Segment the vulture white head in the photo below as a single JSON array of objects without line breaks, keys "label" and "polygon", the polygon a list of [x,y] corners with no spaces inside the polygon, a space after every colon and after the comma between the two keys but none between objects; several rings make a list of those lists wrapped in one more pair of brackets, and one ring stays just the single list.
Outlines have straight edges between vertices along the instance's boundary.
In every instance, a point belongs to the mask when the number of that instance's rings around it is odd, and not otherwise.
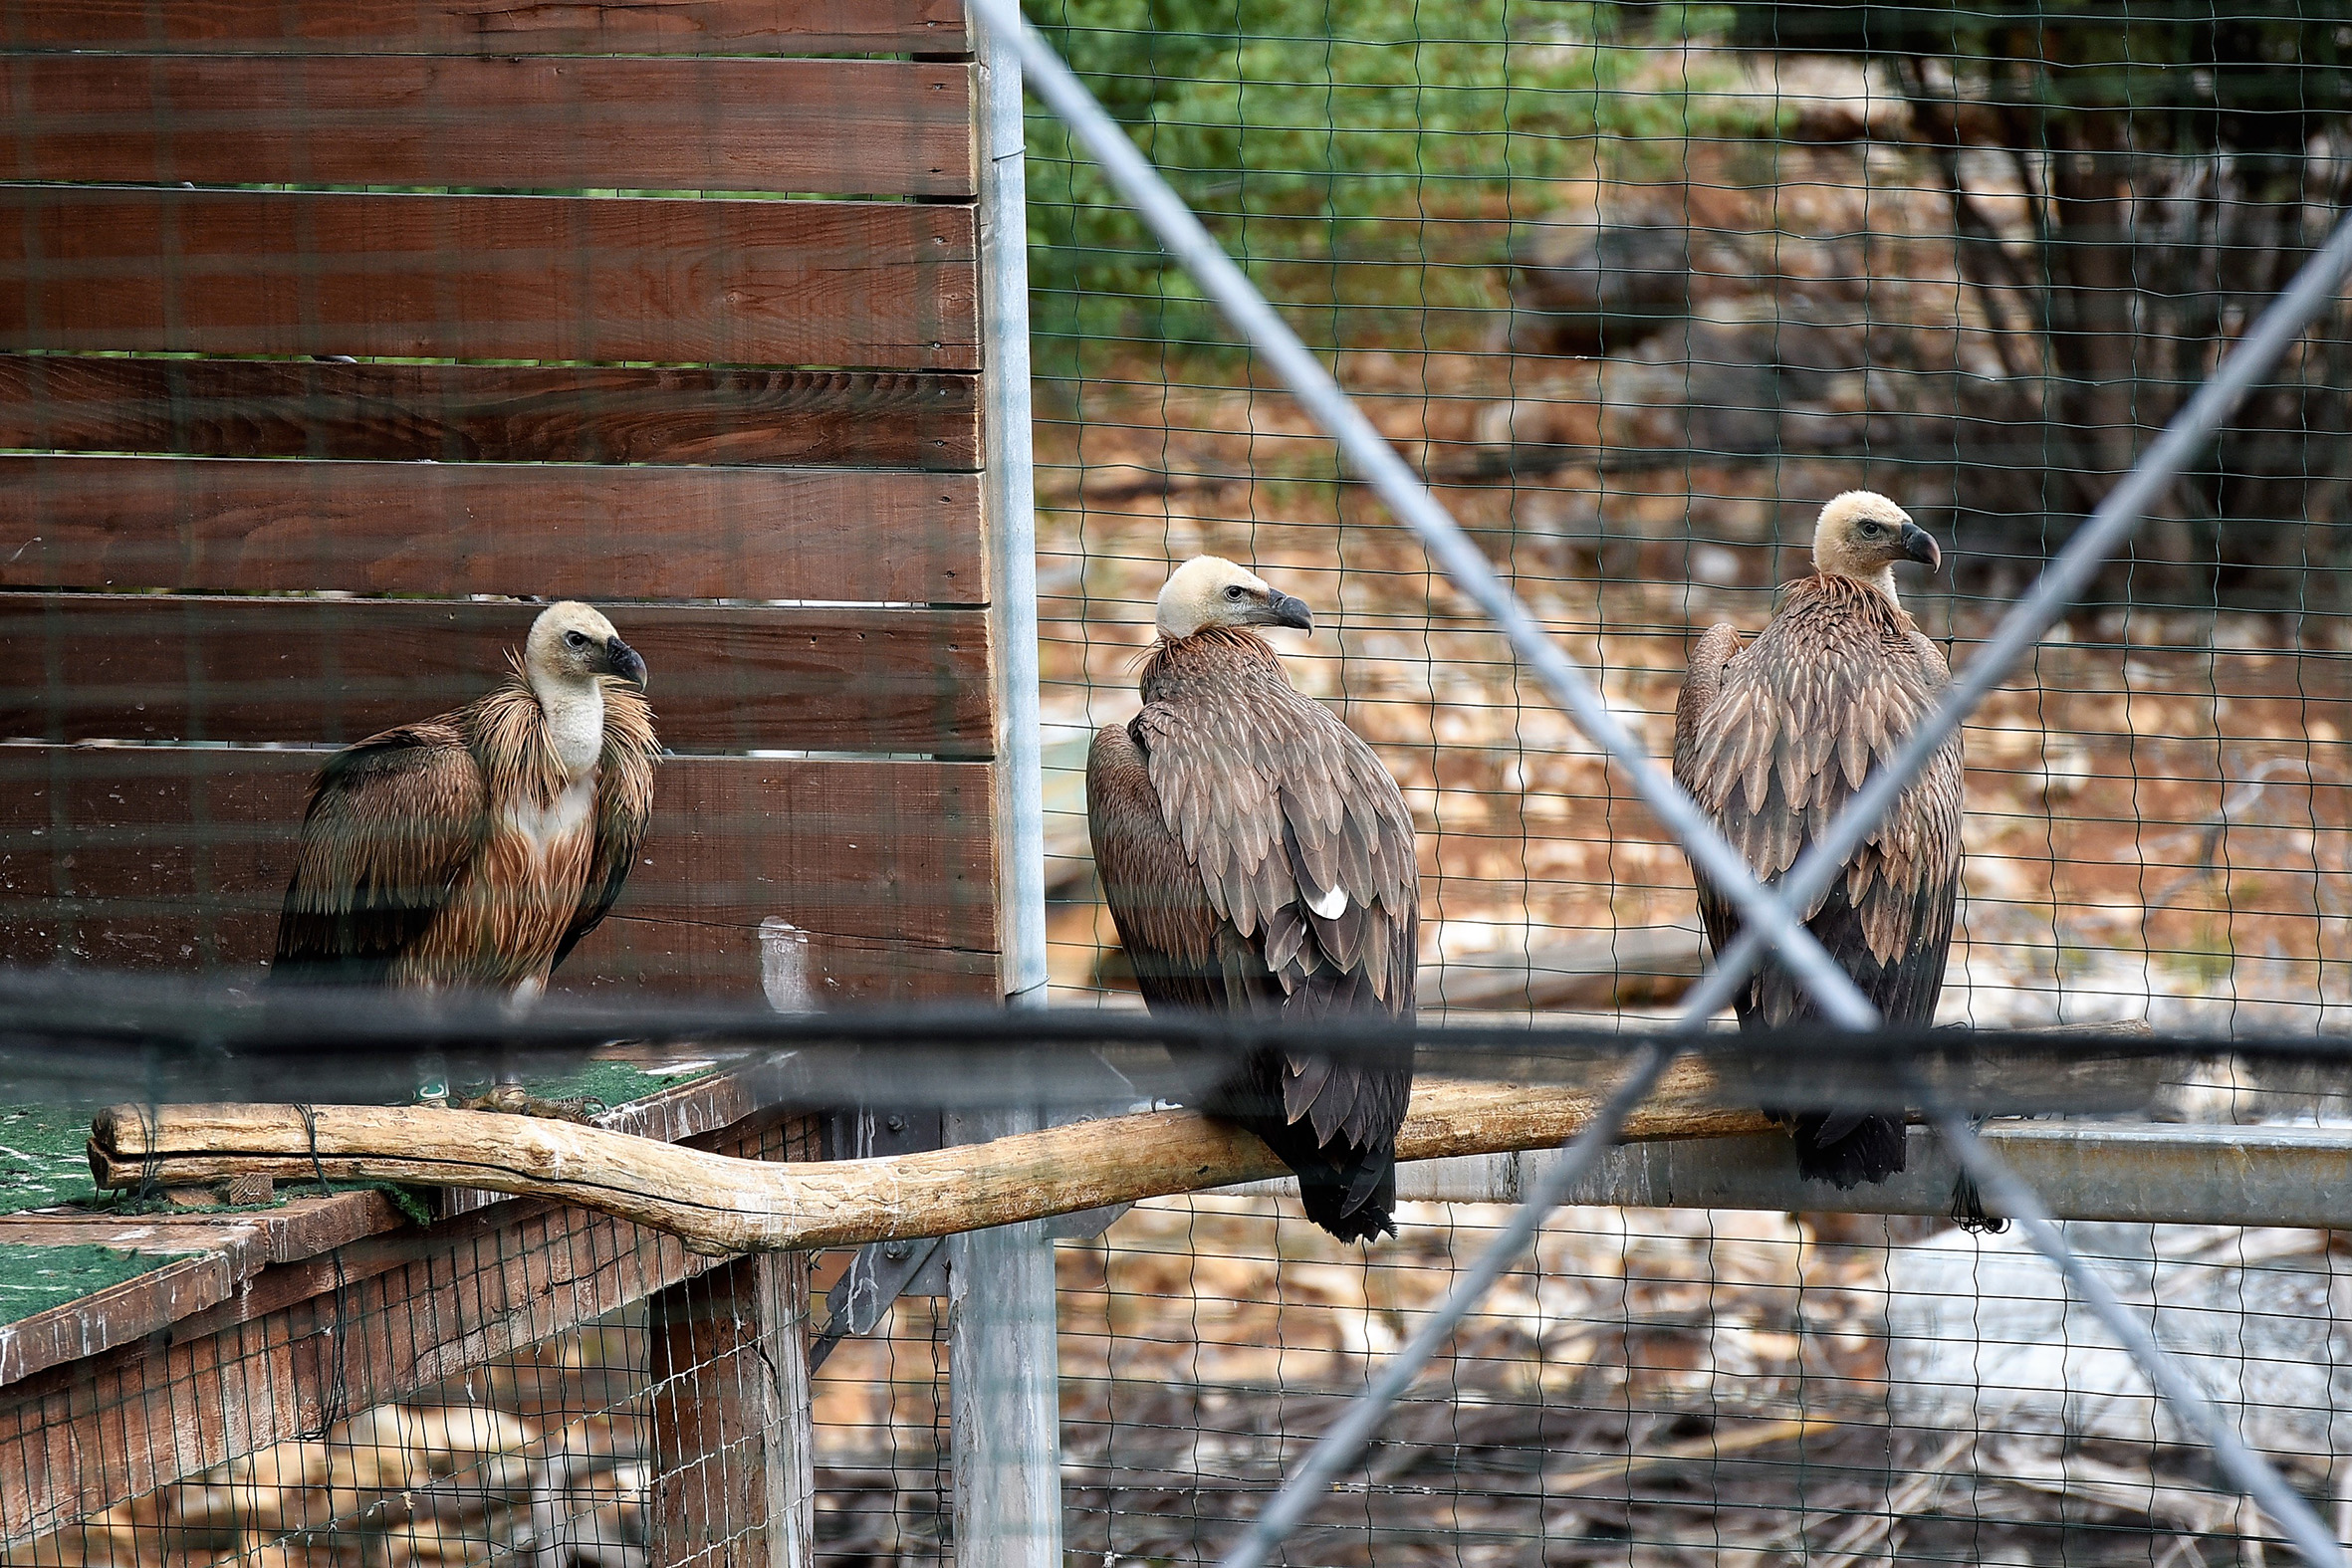
[{"label": "vulture white head", "polygon": [[646,671],[643,659],[621,639],[604,615],[586,603],[566,601],[551,605],[537,617],[526,640],[520,670],[546,718],[550,740],[567,775],[576,782],[585,779],[601,758],[605,715],[603,682],[616,679],[643,688]]},{"label": "vulture white head", "polygon": [[1221,558],[1201,556],[1188,560],[1171,575],[1158,596],[1155,621],[1160,637],[1169,640],[1186,638],[1213,627],[1285,626],[1311,632],[1311,614],[1302,600],[1276,589],[1248,569]]},{"label": "vulture white head", "polygon": [[1868,581],[1896,601],[1893,564],[1902,560],[1918,561],[1933,571],[1941,564],[1939,544],[1893,501],[1875,492],[1851,491],[1833,498],[1821,511],[1814,536],[1813,553],[1816,571]]},{"label": "vulture white head", "polygon": [[578,601],[562,601],[548,607],[536,619],[527,637],[523,662],[527,680],[544,705],[565,692],[583,693],[595,689],[598,677],[615,677],[643,689],[647,670],[642,657],[624,642],[607,619],[593,607]]}]

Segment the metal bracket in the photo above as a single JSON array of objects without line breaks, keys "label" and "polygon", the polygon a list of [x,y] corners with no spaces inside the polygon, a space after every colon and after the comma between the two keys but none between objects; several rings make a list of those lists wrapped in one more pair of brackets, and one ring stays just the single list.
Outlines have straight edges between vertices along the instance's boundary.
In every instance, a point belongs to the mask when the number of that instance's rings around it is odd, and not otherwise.
[{"label": "metal bracket", "polygon": [[[869,1334],[879,1325],[894,1302],[903,1294],[945,1295],[945,1259],[941,1237],[871,1242],[857,1250],[847,1269],[827,1294],[828,1322],[810,1348],[807,1360],[813,1374],[845,1336]],[[931,1277],[930,1288],[922,1288],[919,1281],[927,1272]]]}]

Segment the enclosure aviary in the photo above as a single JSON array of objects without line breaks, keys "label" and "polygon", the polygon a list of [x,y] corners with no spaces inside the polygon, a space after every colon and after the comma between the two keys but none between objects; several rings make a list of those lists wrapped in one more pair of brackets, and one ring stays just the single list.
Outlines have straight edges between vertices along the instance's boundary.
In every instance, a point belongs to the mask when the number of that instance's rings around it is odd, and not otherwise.
[{"label": "enclosure aviary", "polygon": [[279,983],[498,989],[534,998],[573,947],[606,915],[629,871],[650,813],[658,745],[644,691],[645,665],[600,612],[586,604],[562,601],[537,616],[509,680],[462,709],[377,734],[334,756],[314,787],[303,825],[299,857],[283,910],[270,978]]},{"label": "enclosure aviary", "polygon": [[[1892,573],[1897,560],[1939,565],[1938,544],[1891,500],[1871,492],[1848,492],[1822,508],[1814,538],[1815,573],[1791,584],[1773,620],[1744,651],[1736,627],[1717,623],[1698,642],[1676,710],[1674,773],[1765,883],[1775,885],[1876,767],[1889,763],[1950,680],[1946,661],[1900,606]],[[1805,916],[1807,925],[1893,1025],[1932,1023],[1946,968],[1961,860],[1962,743],[1956,732]],[[1905,1167],[1904,1117],[1843,1109],[1792,1113],[1800,1171],[1843,1187],[1882,1180]],[[1820,1016],[1815,1002],[1778,961],[1766,960],[1733,1001],[1743,1029],[1766,1029]],[[1716,953],[1727,951],[1743,924],[1730,900],[1695,871],[1703,920]]]},{"label": "enclosure aviary", "polygon": [[[1419,889],[1413,825],[1398,787],[1367,745],[1318,704],[1298,694],[1256,626],[1312,627],[1308,606],[1231,561],[1202,556],[1176,569],[1157,596],[1157,641],[1142,672],[1143,710],[1127,724],[1103,727],[1093,740],[1087,772],[1089,829],[1106,900],[1144,996],[1153,1009],[1204,1009],[1271,1018],[1317,1019],[1356,1011],[1411,1017],[1415,1007]],[[1410,1044],[1367,1064],[1267,1047],[1224,1083],[1204,1108],[1257,1132],[1297,1176],[1307,1217],[1344,1241],[1393,1233],[1395,1137],[1411,1092]]]}]

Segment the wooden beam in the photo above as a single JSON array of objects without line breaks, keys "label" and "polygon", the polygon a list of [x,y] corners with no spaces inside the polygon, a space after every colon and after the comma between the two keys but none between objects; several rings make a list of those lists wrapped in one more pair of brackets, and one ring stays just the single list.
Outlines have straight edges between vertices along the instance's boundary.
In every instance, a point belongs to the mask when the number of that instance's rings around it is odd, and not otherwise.
[{"label": "wooden beam", "polygon": [[650,1411],[654,1458],[648,1544],[651,1568],[806,1568],[813,1554],[815,1480],[805,1334],[808,1259],[803,1255],[771,1252],[747,1255],[655,1294],[649,1305]]},{"label": "wooden beam", "polygon": [[255,592],[536,596],[591,599],[740,598],[950,604],[986,602],[978,476],[959,473],[700,467],[0,456],[0,586]]},{"label": "wooden beam", "polygon": [[0,449],[416,463],[708,464],[971,471],[979,466],[978,377],[965,372],[736,369],[701,367],[415,364],[0,354]]},{"label": "wooden beam", "polygon": [[696,55],[700,54],[957,52],[968,42],[961,0],[587,0],[559,5],[516,5],[513,0],[45,0],[39,5],[10,7],[0,17],[0,44],[11,50],[115,50],[247,53],[539,54]]},{"label": "wooden beam", "polygon": [[[1111,1118],[997,1139],[992,1143],[874,1160],[766,1166],[552,1121],[426,1108],[316,1107],[316,1144],[303,1116],[290,1107],[218,1105],[110,1109],[95,1123],[91,1157],[101,1187],[130,1186],[151,1172],[167,1183],[198,1183],[233,1174],[305,1175],[318,1159],[331,1178],[471,1187],[561,1200],[665,1231],[699,1251],[810,1248],[957,1232],[1282,1175],[1285,1168],[1256,1136],[1185,1110]],[[1397,1150],[1407,1160],[1554,1146],[1580,1130],[1600,1101],[1595,1090],[1427,1081],[1418,1087]],[[1768,1127],[1761,1111],[1726,1103],[1706,1065],[1685,1059],[1626,1124],[1629,1140],[1732,1136]]]},{"label": "wooden beam", "polygon": [[475,56],[323,57],[299,61],[234,55],[39,54],[15,58],[0,79],[0,152],[15,179],[118,184],[450,186],[551,191],[604,189],[822,193],[842,196],[971,196],[974,192],[971,63],[860,60],[564,58],[500,53]]},{"label": "wooden beam", "polygon": [[[541,606],[445,600],[0,592],[0,668],[18,672],[0,691],[0,737],[61,742],[114,741],[339,745],[469,702],[500,680]],[[780,750],[920,754],[983,759],[992,751],[986,617],[980,609],[631,605],[610,608],[617,629],[648,663],[656,724],[664,746],[681,755]]]},{"label": "wooden beam", "polygon": [[1678,1000],[1702,974],[1707,954],[1702,933],[1693,926],[1624,927],[1519,951],[1501,951],[1423,964],[1419,992],[1422,1008],[1531,1010],[1665,1005]]},{"label": "wooden beam", "polygon": [[156,351],[273,356],[311,355],[842,366],[914,370],[978,368],[974,210],[952,203],[270,192],[27,185],[0,187],[0,348]]}]

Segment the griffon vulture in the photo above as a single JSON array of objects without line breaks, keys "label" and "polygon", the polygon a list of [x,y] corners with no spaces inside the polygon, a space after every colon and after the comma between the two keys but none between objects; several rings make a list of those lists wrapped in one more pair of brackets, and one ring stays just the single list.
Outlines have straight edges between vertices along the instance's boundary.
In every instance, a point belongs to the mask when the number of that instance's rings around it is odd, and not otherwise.
[{"label": "griffon vulture", "polygon": [[537,616],[509,680],[471,704],[435,718],[385,731],[337,754],[322,772],[309,802],[270,974],[278,982],[490,990],[528,1001],[612,905],[629,871],[649,818],[657,744],[644,692],[645,664],[595,608],[562,601]]},{"label": "griffon vulture", "polygon": [[[1397,786],[1367,745],[1318,704],[1297,694],[1256,626],[1312,627],[1307,606],[1231,561],[1203,556],[1181,565],[1157,597],[1157,640],[1143,668],[1141,713],[1097,732],[1088,761],[1088,807],[1093,849],[1108,905],[1144,996],[1153,1010],[1196,1009],[1314,1024],[1352,1013],[1412,1019],[1417,976],[1418,874],[1412,821]],[[1409,1101],[1413,1055],[1408,1044],[1342,1062],[1310,1051],[1269,1047],[1225,1078],[1202,1107],[1254,1131],[1296,1173],[1308,1218],[1344,1241],[1394,1233],[1394,1138]]]},{"label": "griffon vulture", "polygon": [[[1892,571],[1897,560],[1939,566],[1940,549],[1894,502],[1871,492],[1851,492],[1832,499],[1819,515],[1813,546],[1815,573],[1789,585],[1771,622],[1744,651],[1735,626],[1715,624],[1697,644],[1677,709],[1674,774],[1767,886],[1776,883],[1876,767],[1888,764],[1949,683],[1947,662],[1899,604]],[[1805,912],[1806,924],[1892,1025],[1932,1023],[1947,964],[1962,855],[1963,746],[1957,733],[1944,744],[1826,892]],[[1789,1113],[1801,1174],[1845,1187],[1884,1180],[1905,1167],[1904,1116],[1835,1110]],[[1780,963],[1767,959],[1734,1000],[1743,1029],[1766,1029],[1820,1016],[1814,1003]],[[1699,907],[1713,949],[1724,953],[1742,929],[1736,906],[1698,874]]]}]

